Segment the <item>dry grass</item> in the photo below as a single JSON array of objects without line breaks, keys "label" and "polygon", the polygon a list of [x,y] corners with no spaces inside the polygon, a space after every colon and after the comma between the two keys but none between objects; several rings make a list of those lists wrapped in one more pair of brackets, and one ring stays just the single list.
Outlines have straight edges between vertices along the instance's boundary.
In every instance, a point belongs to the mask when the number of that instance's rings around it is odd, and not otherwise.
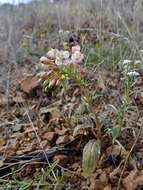
[{"label": "dry grass", "polygon": [[127,24],[135,40],[139,40],[142,35],[143,30],[142,26],[143,20],[143,9],[142,0],[123,0],[119,1],[113,0],[107,1],[109,0],[69,0],[67,1],[63,0],[52,3],[48,1],[41,0],[39,1],[33,1],[33,3],[26,5],[21,4],[21,5],[14,7],[9,5],[5,5],[1,6],[0,11],[0,15],[1,19],[0,23],[1,27],[0,36],[1,48],[0,46],[1,63],[9,57],[9,56],[15,59],[14,55],[20,54],[20,49],[23,38],[24,35],[24,41],[28,41],[30,48],[37,49],[41,48],[43,51],[44,49],[42,45],[47,46],[52,42],[54,42],[59,30],[70,31],[76,31],[85,29],[91,31],[91,29],[95,31],[97,36],[101,37],[103,31],[108,32],[112,31],[117,34],[125,34],[125,29],[119,19],[118,14],[122,16]]}]

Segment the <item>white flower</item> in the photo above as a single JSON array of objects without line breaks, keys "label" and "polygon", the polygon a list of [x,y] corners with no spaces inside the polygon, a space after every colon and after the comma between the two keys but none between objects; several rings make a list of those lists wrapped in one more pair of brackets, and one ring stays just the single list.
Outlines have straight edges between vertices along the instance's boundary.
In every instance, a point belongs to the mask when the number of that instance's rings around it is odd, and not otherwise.
[{"label": "white flower", "polygon": [[141,64],[141,60],[135,60],[134,64],[137,65]]},{"label": "white flower", "polygon": [[63,51],[63,57],[64,59],[68,59],[70,55],[69,51]]},{"label": "white flower", "polygon": [[81,63],[83,61],[84,57],[84,56],[81,52],[77,51],[75,51],[73,55],[72,53],[71,60],[74,62],[72,63],[78,64],[76,63]]},{"label": "white flower", "polygon": [[131,63],[133,61],[131,60],[125,59],[127,60],[123,60],[123,65],[127,65]]},{"label": "white flower", "polygon": [[57,32],[60,34],[63,34],[64,31],[61,29]]},{"label": "white flower", "polygon": [[76,53],[74,52],[79,51],[80,53],[81,47],[78,45],[74,46],[72,48],[72,53]]},{"label": "white flower", "polygon": [[61,66],[63,63],[61,58],[57,56],[55,62],[55,63],[57,66]]},{"label": "white flower", "polygon": [[68,35],[70,32],[71,31],[67,30],[65,31],[65,35]]},{"label": "white flower", "polygon": [[127,73],[129,75],[127,76],[133,77],[137,77],[141,75],[137,72],[135,71],[131,71]]},{"label": "white flower", "polygon": [[65,51],[61,50],[56,53],[56,58],[58,58],[62,60],[63,59],[64,59],[63,55],[64,53],[63,52]]}]

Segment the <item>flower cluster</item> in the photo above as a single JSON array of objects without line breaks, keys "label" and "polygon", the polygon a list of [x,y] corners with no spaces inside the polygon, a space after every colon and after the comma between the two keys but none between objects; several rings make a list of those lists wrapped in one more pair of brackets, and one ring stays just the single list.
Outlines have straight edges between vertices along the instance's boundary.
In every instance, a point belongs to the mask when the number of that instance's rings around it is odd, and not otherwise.
[{"label": "flower cluster", "polygon": [[64,50],[52,49],[47,52],[46,56],[42,56],[40,59],[40,63],[44,71],[39,74],[40,78],[40,80],[43,84],[44,88],[51,88],[59,86],[63,80],[71,78],[70,77],[71,72],[70,70],[74,68],[74,71],[79,71],[80,74],[84,74],[85,72],[85,71],[80,65],[82,62],[84,58],[84,54],[82,53],[81,52],[81,47],[78,45],[71,47],[71,51]]},{"label": "flower cluster", "polygon": [[44,64],[46,64],[52,61],[53,61],[55,65],[59,66],[66,65],[74,64],[78,64],[82,62],[84,58],[84,54],[82,54],[80,50],[81,50],[80,46],[78,45],[74,46],[73,45],[71,52],[72,50],[72,54],[70,54],[70,52],[66,50],[64,51],[65,50],[52,49],[47,52],[47,56],[44,56],[40,58],[40,62]]},{"label": "flower cluster", "polygon": [[137,72],[139,68],[137,68],[141,65],[141,61],[139,60],[135,60],[133,63],[133,60],[131,60],[125,59],[127,60],[123,60],[122,64],[123,70],[123,74],[126,75],[126,74],[131,78],[135,78],[140,76],[139,72]]}]

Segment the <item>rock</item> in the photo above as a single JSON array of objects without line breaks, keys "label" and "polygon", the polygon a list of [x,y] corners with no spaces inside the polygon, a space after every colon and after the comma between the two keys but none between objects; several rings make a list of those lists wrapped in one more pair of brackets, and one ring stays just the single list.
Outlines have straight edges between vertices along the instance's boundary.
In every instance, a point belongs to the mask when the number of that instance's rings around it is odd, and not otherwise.
[{"label": "rock", "polygon": [[44,141],[41,141],[42,148],[45,148],[46,147],[48,143],[47,140],[42,140]]},{"label": "rock", "polygon": [[48,118],[51,119],[59,119],[61,117],[61,113],[59,109],[56,107],[51,107],[47,106],[49,107],[44,107],[40,109],[40,114],[41,116],[44,115]]},{"label": "rock", "polygon": [[5,95],[0,95],[0,106],[2,106],[6,104],[7,103],[7,99]]},{"label": "rock", "polygon": [[30,132],[32,133],[28,133],[28,137],[32,140],[32,139],[36,138],[36,136],[35,132]]},{"label": "rock", "polygon": [[22,155],[23,153],[23,151],[22,150],[18,150],[16,153],[16,155]]},{"label": "rock", "polygon": [[77,171],[80,167],[79,163],[76,162],[72,164],[71,167],[74,171]]},{"label": "rock", "polygon": [[6,142],[1,136],[0,138],[0,147],[5,145],[6,143]]},{"label": "rock", "polygon": [[57,136],[57,133],[53,132],[45,132],[47,133],[43,134],[42,139],[47,140],[52,143],[56,140]]},{"label": "rock", "polygon": [[7,145],[7,149],[10,149],[17,150],[17,149],[19,146],[19,144],[17,140],[15,139],[10,139],[9,141],[8,139]]},{"label": "rock", "polygon": [[18,124],[14,126],[12,130],[14,131],[12,132],[18,132],[22,130],[23,126],[22,125],[18,125]]},{"label": "rock", "polygon": [[8,99],[5,94],[4,95],[0,95],[0,107],[1,107],[7,104],[12,105],[13,105],[13,102],[12,97],[8,97]]},{"label": "rock", "polygon": [[89,180],[91,181],[90,188],[88,189],[95,190],[103,190],[104,188],[104,184],[99,180],[92,178]]},{"label": "rock", "polygon": [[40,129],[44,127],[44,123],[42,119],[38,119],[37,124],[38,129]]},{"label": "rock", "polygon": [[55,128],[55,132],[60,135],[68,135],[69,133],[69,129],[63,128],[61,129]]},{"label": "rock", "polygon": [[103,172],[100,176],[99,178],[101,182],[106,183],[104,184],[108,184],[108,178],[106,172]]},{"label": "rock", "polygon": [[112,155],[112,156],[116,158],[117,156],[121,156],[123,160],[124,159],[125,159],[128,153],[124,148],[118,145],[114,145],[109,147],[108,147],[106,151],[108,156]]},{"label": "rock", "polygon": [[66,135],[62,136],[61,136],[57,139],[56,143],[57,145],[61,144],[65,144],[69,142],[70,142],[70,140],[68,136]]},{"label": "rock", "polygon": [[21,92],[17,92],[17,95],[13,97],[12,98],[13,102],[16,103],[20,103],[18,104],[23,103],[24,103],[24,99],[22,97],[22,93]]},{"label": "rock", "polygon": [[11,140],[8,140],[5,151],[5,156],[4,154],[5,158],[6,158],[10,157],[14,155],[15,155],[16,152],[19,147],[19,142],[18,141],[14,139],[9,139]]},{"label": "rock", "polygon": [[53,161],[57,162],[59,165],[64,166],[68,163],[68,157],[65,155],[55,155],[53,159]]},{"label": "rock", "polygon": [[25,148],[21,151],[24,153],[28,153],[35,150],[34,149],[34,148],[32,144],[30,144],[28,145],[27,143],[27,147],[23,147]]},{"label": "rock", "polygon": [[22,80],[20,83],[20,87],[22,91],[28,94],[30,94],[33,90],[39,86],[39,82],[37,77],[33,76],[31,76],[27,77],[27,78]]}]

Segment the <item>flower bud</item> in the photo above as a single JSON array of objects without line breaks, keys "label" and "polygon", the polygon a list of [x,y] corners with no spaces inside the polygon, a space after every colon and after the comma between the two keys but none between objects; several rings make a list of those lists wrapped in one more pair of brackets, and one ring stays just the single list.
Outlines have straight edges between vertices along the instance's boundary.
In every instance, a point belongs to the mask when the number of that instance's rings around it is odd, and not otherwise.
[{"label": "flower bud", "polygon": [[55,59],[56,55],[56,53],[55,49],[52,49],[47,52],[47,57],[51,59]]},{"label": "flower bud", "polygon": [[60,84],[60,80],[58,79],[55,84],[57,86],[61,85]]},{"label": "flower bud", "polygon": [[55,79],[54,79],[50,81],[48,87],[49,85],[49,88],[55,85],[56,81]]},{"label": "flower bud", "polygon": [[43,55],[40,59],[40,62],[43,63],[47,63],[48,62],[48,58],[44,56]]},{"label": "flower bud", "polygon": [[79,45],[75,45],[77,46],[73,46],[72,49],[72,53],[76,53],[74,52],[78,51],[80,52],[81,49]]}]

